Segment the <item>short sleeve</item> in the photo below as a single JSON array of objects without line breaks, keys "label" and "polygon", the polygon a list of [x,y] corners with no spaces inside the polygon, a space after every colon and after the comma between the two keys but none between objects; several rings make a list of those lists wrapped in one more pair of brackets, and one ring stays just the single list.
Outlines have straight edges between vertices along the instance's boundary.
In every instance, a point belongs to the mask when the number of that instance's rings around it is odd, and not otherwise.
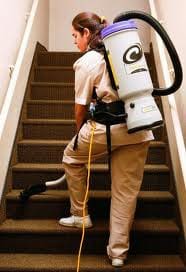
[{"label": "short sleeve", "polygon": [[83,105],[86,105],[90,103],[92,98],[92,94],[94,85],[94,77],[91,72],[86,69],[86,67],[84,67],[81,65],[77,65],[75,71],[75,103]]}]

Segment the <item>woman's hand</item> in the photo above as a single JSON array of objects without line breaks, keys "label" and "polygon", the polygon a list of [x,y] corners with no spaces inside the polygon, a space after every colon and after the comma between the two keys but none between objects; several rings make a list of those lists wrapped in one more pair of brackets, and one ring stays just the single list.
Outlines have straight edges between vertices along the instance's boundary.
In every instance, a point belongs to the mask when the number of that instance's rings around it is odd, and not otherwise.
[{"label": "woman's hand", "polygon": [[77,133],[80,129],[82,124],[85,120],[87,111],[87,105],[76,104],[75,102],[75,117],[76,123]]}]

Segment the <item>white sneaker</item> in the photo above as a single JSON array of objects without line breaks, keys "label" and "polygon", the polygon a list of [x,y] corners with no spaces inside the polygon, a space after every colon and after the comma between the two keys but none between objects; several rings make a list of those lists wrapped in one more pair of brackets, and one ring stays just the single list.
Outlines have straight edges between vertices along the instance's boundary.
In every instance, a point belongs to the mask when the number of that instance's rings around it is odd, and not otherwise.
[{"label": "white sneaker", "polygon": [[59,220],[59,224],[65,226],[81,228],[83,227],[83,221],[84,221],[84,224],[85,228],[89,228],[93,226],[90,216],[88,215],[84,217],[84,220],[83,219],[83,217],[77,216],[72,215],[72,216],[66,218],[62,218]]},{"label": "white sneaker", "polygon": [[122,259],[116,258],[112,258],[112,266],[117,267],[122,267],[124,264],[124,260]]}]

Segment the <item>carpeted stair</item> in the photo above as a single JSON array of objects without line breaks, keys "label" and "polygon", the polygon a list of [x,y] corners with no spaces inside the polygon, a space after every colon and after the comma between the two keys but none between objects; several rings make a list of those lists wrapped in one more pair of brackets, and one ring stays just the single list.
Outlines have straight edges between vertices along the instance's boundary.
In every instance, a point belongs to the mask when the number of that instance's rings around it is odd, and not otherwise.
[{"label": "carpeted stair", "polygon": [[[32,68],[32,74],[29,81],[17,138],[14,148],[9,171],[9,187],[13,187],[6,196],[6,210],[7,218],[0,227],[0,271],[7,272],[13,271],[22,272],[72,272],[76,271],[77,257],[81,235],[81,229],[67,228],[58,225],[58,218],[69,215],[69,197],[66,184],[61,185],[57,189],[49,190],[44,193],[31,197],[29,201],[23,205],[19,199],[19,192],[28,185],[35,184],[60,177],[64,173],[61,163],[64,148],[75,132],[73,89],[74,85],[74,73],[72,69],[72,64],[80,55],[79,53],[65,52],[48,52],[44,50],[38,53]],[[125,267],[115,270],[110,264],[106,255],[106,247],[108,239],[110,194],[110,182],[106,157],[91,165],[91,175],[89,208],[94,224],[93,228],[86,230],[82,253],[80,271],[87,272],[131,271],[142,272],[181,272],[186,270],[182,256],[182,233],[171,166],[169,159],[169,153],[165,127],[156,129],[154,133],[156,140],[151,143],[145,169],[142,187],[139,195],[134,223],[131,232],[131,245],[129,257]],[[154,74],[152,56],[146,55],[153,76]],[[161,109],[161,101],[157,98],[157,102]]]}]

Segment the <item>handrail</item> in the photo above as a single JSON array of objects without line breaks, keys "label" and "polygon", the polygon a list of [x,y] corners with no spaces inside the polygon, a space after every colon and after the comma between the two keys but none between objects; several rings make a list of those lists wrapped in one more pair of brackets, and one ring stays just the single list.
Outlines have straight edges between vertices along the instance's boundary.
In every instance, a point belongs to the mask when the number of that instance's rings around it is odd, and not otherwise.
[{"label": "handrail", "polygon": [[[169,142],[170,152],[174,174],[175,182],[181,217],[182,222],[185,241],[186,243],[186,182],[186,150],[181,126],[174,94],[164,97],[162,97],[162,101],[166,123],[167,131]],[[159,65],[161,68],[162,77],[164,85],[170,86],[172,81],[171,74],[171,68],[170,70],[168,62],[162,41],[159,36],[155,32],[155,40],[154,40],[156,48],[157,48],[155,57],[158,57],[159,64],[158,69],[159,71]],[[151,11],[151,15],[157,19],[157,14],[155,5],[154,0],[149,0],[150,7]]]},{"label": "handrail", "polygon": [[[37,13],[41,12],[43,9],[43,5],[46,5],[47,1],[33,0],[31,11],[28,19],[23,38],[18,54],[17,60],[15,66],[8,88],[0,116],[0,181],[0,203],[1,205],[5,185],[8,168],[11,156],[12,149],[15,137],[21,110],[25,92],[28,77],[36,44],[40,37],[45,39],[45,35],[42,36],[43,30],[48,26],[45,26],[46,22],[43,23],[42,27],[38,31],[38,29],[41,24],[40,19]],[[48,35],[48,28],[47,30],[47,37]]]},{"label": "handrail", "polygon": [[14,69],[9,85],[6,95],[5,100],[3,104],[2,110],[0,116],[0,139],[1,139],[4,129],[8,114],[11,105],[12,97],[13,97],[17,81],[21,67],[22,61],[23,63],[24,55],[26,50],[29,37],[31,30],[32,25],[35,13],[36,13],[37,6],[38,4],[38,0],[34,0],[31,11],[26,27],[21,46],[19,50],[17,60]]}]

